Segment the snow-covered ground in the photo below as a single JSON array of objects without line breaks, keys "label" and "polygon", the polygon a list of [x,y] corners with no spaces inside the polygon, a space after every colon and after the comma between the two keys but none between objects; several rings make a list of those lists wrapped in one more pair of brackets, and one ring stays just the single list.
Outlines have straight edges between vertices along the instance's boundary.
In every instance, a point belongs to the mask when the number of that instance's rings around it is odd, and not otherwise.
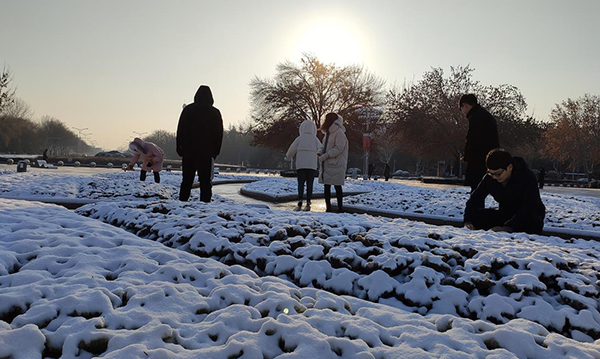
[{"label": "snow-covered ground", "polygon": [[521,234],[493,233],[361,215],[275,211],[216,197],[213,203],[175,201],[181,174],[165,174],[161,184],[137,182],[137,173],[120,173],[91,176],[40,176],[0,172],[0,197],[63,196],[73,198],[91,197],[97,201],[72,212],[58,206],[0,198],[0,358],[89,358],[99,355],[109,358],[571,358],[600,358],[600,242]]},{"label": "snow-covered ground", "polygon": [[[391,210],[400,212],[442,216],[462,219],[466,202],[469,195],[469,189],[465,187],[437,189],[413,186],[397,183],[378,181],[347,180],[344,191],[370,191],[363,194],[348,197],[343,200],[345,204],[377,209],[382,210]],[[545,221],[545,226],[596,231],[600,231],[600,198],[580,196],[579,197],[542,192],[542,198],[547,210]],[[297,193],[296,179],[280,178],[274,178],[267,181],[261,181],[244,185],[245,189],[266,193],[275,196],[282,196]],[[492,207],[498,204],[489,196],[487,200],[487,206]],[[315,193],[323,193],[322,184],[315,187]]]},{"label": "snow-covered ground", "polygon": [[[161,172],[161,184],[154,183],[152,173],[148,175],[145,182],[139,181],[139,171],[118,172],[94,174],[68,175],[50,170],[21,173],[17,173],[13,170],[0,170],[0,197],[20,199],[26,199],[40,197],[70,198],[77,199],[111,199],[177,199],[181,180],[181,172]],[[263,179],[265,177],[242,175],[220,174],[214,177],[215,183],[233,180],[243,181]],[[198,192],[194,192],[193,197],[198,198]]]}]

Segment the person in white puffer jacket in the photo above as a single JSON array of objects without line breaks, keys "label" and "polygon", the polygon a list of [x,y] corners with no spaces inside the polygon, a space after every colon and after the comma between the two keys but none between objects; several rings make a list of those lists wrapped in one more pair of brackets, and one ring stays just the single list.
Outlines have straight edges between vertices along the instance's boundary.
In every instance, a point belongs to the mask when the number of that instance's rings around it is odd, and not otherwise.
[{"label": "person in white puffer jacket", "polygon": [[343,192],[342,187],[344,183],[348,159],[348,140],[345,134],[345,129],[342,116],[335,113],[328,113],[322,126],[321,130],[325,135],[322,148],[318,151],[317,155],[321,164],[321,170],[319,176],[319,182],[324,184],[324,194],[326,205],[326,212],[332,212],[331,199],[331,185],[335,187],[337,202],[337,209],[339,213],[343,212],[343,207],[342,203],[343,197]]},{"label": "person in white puffer jacket", "polygon": [[316,137],[317,129],[315,123],[310,120],[306,120],[301,123],[299,130],[300,134],[293,142],[288,149],[285,157],[286,161],[290,161],[295,155],[298,181],[298,205],[294,210],[299,212],[302,208],[303,197],[304,191],[304,185],[306,182],[306,204],[305,211],[310,211],[314,180],[317,168],[317,152],[321,146],[320,140]]}]

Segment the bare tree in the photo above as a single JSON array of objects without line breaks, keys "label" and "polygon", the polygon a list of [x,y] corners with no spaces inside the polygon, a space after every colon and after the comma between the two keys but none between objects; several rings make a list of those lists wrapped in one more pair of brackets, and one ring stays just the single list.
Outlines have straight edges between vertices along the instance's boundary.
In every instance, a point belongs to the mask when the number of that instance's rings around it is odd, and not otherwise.
[{"label": "bare tree", "polygon": [[583,165],[588,173],[593,171],[595,164],[600,163],[600,96],[587,94],[575,100],[568,99],[555,106],[550,115],[551,125],[545,134],[546,144],[546,152],[552,159],[568,163],[573,172],[579,165]]},{"label": "bare tree", "polygon": [[10,116],[0,115],[0,152],[17,153],[25,153],[32,154],[39,153],[43,149],[40,143],[38,131],[39,128],[38,124],[28,119],[20,118]]},{"label": "bare tree", "polygon": [[435,68],[425,73],[421,81],[388,92],[385,110],[395,123],[401,146],[410,153],[426,161],[446,159],[458,160],[464,148],[465,136],[467,132],[468,122],[458,108],[458,100],[464,93],[475,93],[480,103],[492,113],[498,121],[501,146],[510,149],[529,139],[522,126],[528,117],[525,112],[527,106],[523,96],[517,88],[510,85],[484,86],[473,79],[474,68],[458,66],[450,68],[450,74],[446,78],[442,69]]},{"label": "bare tree", "polygon": [[9,102],[5,107],[2,113],[4,115],[13,117],[18,118],[32,118],[34,114],[30,107],[28,103],[21,99],[17,97],[13,97],[12,101]]},{"label": "bare tree", "polygon": [[48,148],[51,154],[56,155],[67,155],[76,151],[77,151],[79,143],[79,137],[61,121],[59,119],[49,116],[43,116],[40,123],[40,137],[43,143],[44,148]]},{"label": "bare tree", "polygon": [[[283,149],[296,137],[299,124],[305,120],[313,120],[319,129],[323,116],[331,111],[339,113],[349,122],[359,120],[353,114],[355,110],[364,107],[373,107],[379,105],[384,82],[368,72],[364,68],[355,65],[339,67],[334,64],[323,64],[312,54],[304,54],[299,65],[288,61],[278,64],[275,78],[266,80],[255,78],[251,81],[251,96],[254,143],[261,146]],[[347,126],[348,131],[360,131],[361,125]]]},{"label": "bare tree", "polygon": [[10,84],[12,80],[12,75],[10,69],[4,66],[0,75],[0,114],[4,114],[5,109],[13,103],[14,99],[15,92],[16,90],[11,88]]},{"label": "bare tree", "polygon": [[381,162],[388,164],[399,146],[399,136],[393,123],[385,115],[381,117],[379,122],[373,132],[373,142],[372,144]]},{"label": "bare tree", "polygon": [[178,159],[179,157],[176,151],[176,136],[175,132],[170,132],[163,130],[158,130],[153,132],[148,136],[144,137],[144,141],[148,141],[153,143],[160,147],[165,152],[165,158],[170,159]]}]

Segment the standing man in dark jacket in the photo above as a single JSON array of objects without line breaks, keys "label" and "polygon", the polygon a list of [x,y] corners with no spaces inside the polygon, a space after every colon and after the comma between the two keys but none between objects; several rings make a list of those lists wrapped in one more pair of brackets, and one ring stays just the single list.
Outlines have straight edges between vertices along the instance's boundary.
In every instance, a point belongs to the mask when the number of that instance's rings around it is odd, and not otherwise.
[{"label": "standing man in dark jacket", "polygon": [[179,199],[186,202],[189,198],[195,175],[198,171],[200,190],[200,200],[204,202],[210,202],[212,195],[212,174],[214,161],[220,152],[223,135],[223,123],[220,111],[213,106],[214,100],[209,86],[201,85],[194,98],[194,102],[183,109],[178,124],[176,142],[176,148],[178,155],[182,157],[183,175]]},{"label": "standing man in dark jacket", "polygon": [[[519,157],[512,157],[509,152],[499,149],[493,149],[488,155],[486,159],[487,172],[467,202],[464,217],[464,227],[471,229],[479,229],[510,232],[514,231],[532,233],[541,233],[545,214],[545,208],[540,197],[536,176],[528,167],[525,161]],[[485,199],[490,193],[499,204],[499,209],[485,209]]]},{"label": "standing man in dark jacket", "polygon": [[473,192],[486,172],[485,159],[489,151],[499,147],[499,139],[496,120],[489,112],[478,104],[476,96],[472,94],[465,94],[460,98],[459,105],[460,110],[467,118],[469,122],[469,126],[464,151],[463,158],[467,165],[465,177],[465,185],[470,186]]},{"label": "standing man in dark jacket", "polygon": [[538,175],[538,179],[539,189],[543,189],[545,180],[545,175],[546,173],[545,168],[541,167],[540,167]]}]

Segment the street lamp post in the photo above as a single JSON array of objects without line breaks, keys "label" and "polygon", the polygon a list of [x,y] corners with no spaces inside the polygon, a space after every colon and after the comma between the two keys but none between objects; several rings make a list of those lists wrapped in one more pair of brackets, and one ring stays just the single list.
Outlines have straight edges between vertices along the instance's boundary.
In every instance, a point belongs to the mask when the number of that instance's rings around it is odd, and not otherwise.
[{"label": "street lamp post", "polygon": [[78,137],[79,141],[78,146],[78,151],[80,155],[81,153],[81,137],[82,131],[87,130],[89,129],[87,128],[83,128],[71,127],[74,129],[78,131]]},{"label": "street lamp post", "polygon": [[368,179],[369,159],[369,155],[371,144],[370,121],[373,120],[378,120],[383,112],[382,110],[377,109],[369,107],[370,108],[365,108],[357,109],[356,112],[360,120],[365,120],[365,133],[363,133],[363,148],[364,152],[363,175],[363,179]]},{"label": "street lamp post", "polygon": [[[92,133],[84,133],[82,134],[85,140],[86,146],[88,142],[88,137],[92,135]],[[89,148],[89,145],[88,146]]]}]

